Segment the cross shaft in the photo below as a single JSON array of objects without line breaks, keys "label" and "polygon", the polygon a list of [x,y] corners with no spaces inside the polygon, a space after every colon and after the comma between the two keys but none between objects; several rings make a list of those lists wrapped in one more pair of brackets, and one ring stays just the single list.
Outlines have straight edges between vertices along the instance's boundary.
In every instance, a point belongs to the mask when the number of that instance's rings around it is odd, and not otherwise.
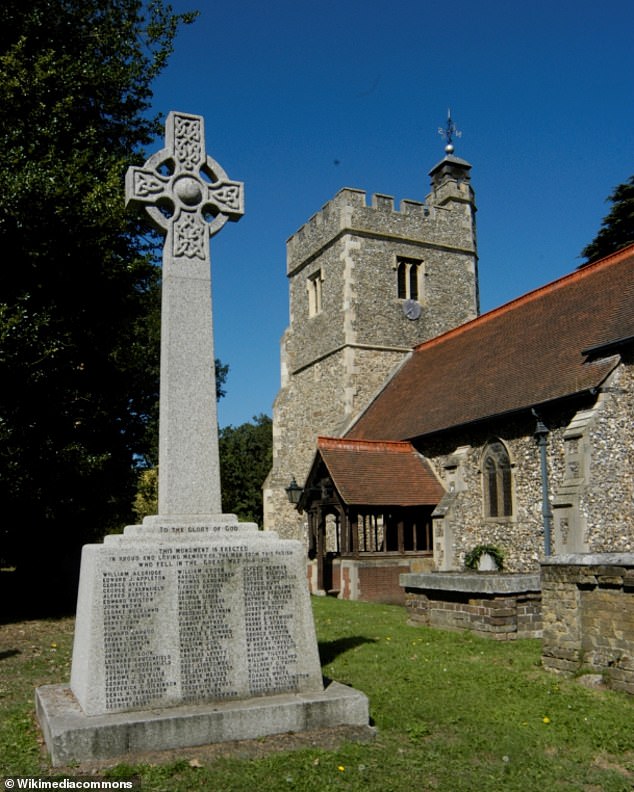
[{"label": "cross shaft", "polygon": [[190,519],[222,512],[220,489],[209,244],[207,240],[221,229],[227,221],[238,221],[243,213],[243,183],[230,180],[223,169],[205,151],[203,117],[170,111],[166,123],[165,148],[151,156],[142,167],[130,167],[126,175],[126,204],[144,208],[153,226],[164,234],[162,286],[160,414],[159,423],[159,515]]}]

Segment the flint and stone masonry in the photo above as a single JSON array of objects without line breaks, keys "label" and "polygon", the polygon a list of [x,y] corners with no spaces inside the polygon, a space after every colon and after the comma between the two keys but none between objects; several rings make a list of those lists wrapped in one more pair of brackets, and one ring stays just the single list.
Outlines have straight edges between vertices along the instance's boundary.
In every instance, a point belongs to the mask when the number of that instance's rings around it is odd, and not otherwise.
[{"label": "flint and stone masonry", "polygon": [[[534,435],[534,417],[525,415],[511,419],[505,416],[486,425],[461,432],[458,446],[454,436],[422,442],[419,448],[438,473],[447,493],[434,513],[434,563],[441,572],[462,570],[465,555],[477,545],[490,544],[503,549],[505,573],[533,574],[539,573],[543,544],[543,517],[541,511],[541,477],[539,456]],[[626,416],[634,415],[634,365],[630,355],[624,353],[622,364],[608,378],[598,394],[581,396],[574,405],[563,405],[550,411],[547,461],[553,512],[552,549],[553,554],[631,552],[634,548],[630,526],[634,517],[634,485],[628,473],[633,464],[634,426]],[[493,436],[503,442],[511,460],[515,509],[512,517],[483,519],[481,473],[483,452]]]},{"label": "flint and stone masonry", "polygon": [[54,766],[120,757],[133,753],[260,737],[275,733],[345,727],[368,729],[368,700],[363,694],[333,683],[324,689],[305,574],[305,553],[301,542],[280,540],[275,532],[260,533],[255,524],[240,524],[235,516],[221,514],[208,237],[243,214],[243,185],[230,179],[205,151],[203,118],[173,111],[167,118],[166,147],[139,168],[131,168],[125,181],[128,203],[146,208],[156,227],[164,233],[161,356],[159,514],[83,550],[70,685],[43,686],[36,691],[36,711]]},{"label": "flint and stone masonry", "polygon": [[[341,436],[354,417],[367,405],[414,346],[479,315],[474,193],[470,183],[470,164],[450,154],[431,170],[431,192],[424,201],[404,200],[396,208],[392,196],[373,195],[370,204],[364,191],[344,188],[287,241],[287,273],[290,297],[290,322],[281,342],[281,385],[273,409],[273,466],[264,486],[264,526],[288,538],[304,538],[303,520],[288,502],[285,491],[293,475],[300,485],[304,482],[315,452],[317,435]],[[399,287],[399,264],[406,268]],[[408,315],[411,297],[418,307]]]}]

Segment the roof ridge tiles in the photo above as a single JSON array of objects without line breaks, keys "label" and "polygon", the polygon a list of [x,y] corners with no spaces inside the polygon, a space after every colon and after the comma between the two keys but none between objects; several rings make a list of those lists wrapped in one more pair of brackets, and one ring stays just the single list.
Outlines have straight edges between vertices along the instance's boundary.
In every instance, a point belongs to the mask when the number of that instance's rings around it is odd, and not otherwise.
[{"label": "roof ridge tiles", "polygon": [[322,436],[317,436],[317,449],[324,450],[370,451],[385,453],[411,453],[415,450],[409,441],[380,440],[366,440],[341,438]]}]

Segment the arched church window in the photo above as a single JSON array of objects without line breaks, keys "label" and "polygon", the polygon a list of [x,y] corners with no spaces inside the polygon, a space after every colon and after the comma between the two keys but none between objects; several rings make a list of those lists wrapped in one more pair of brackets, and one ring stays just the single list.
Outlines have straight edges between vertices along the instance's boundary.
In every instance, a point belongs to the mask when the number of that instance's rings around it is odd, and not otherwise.
[{"label": "arched church window", "polygon": [[397,258],[397,295],[399,299],[406,299],[419,300],[421,293],[420,283],[421,283],[422,261],[405,258]]},{"label": "arched church window", "polygon": [[513,514],[512,494],[512,479],[510,458],[504,444],[499,441],[495,441],[488,444],[484,453],[482,466],[485,516],[492,518],[507,517]]}]

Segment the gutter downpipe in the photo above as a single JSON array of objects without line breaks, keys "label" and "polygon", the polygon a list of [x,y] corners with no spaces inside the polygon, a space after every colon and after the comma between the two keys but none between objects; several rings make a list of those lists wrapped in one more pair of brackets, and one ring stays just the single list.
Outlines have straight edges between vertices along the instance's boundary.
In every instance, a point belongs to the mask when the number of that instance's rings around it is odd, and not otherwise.
[{"label": "gutter downpipe", "polygon": [[551,556],[551,535],[552,513],[550,508],[549,487],[547,460],[547,438],[549,433],[548,429],[534,408],[532,412],[537,421],[534,434],[540,451],[541,479],[542,489],[542,512],[544,532],[544,552],[546,557]]}]

